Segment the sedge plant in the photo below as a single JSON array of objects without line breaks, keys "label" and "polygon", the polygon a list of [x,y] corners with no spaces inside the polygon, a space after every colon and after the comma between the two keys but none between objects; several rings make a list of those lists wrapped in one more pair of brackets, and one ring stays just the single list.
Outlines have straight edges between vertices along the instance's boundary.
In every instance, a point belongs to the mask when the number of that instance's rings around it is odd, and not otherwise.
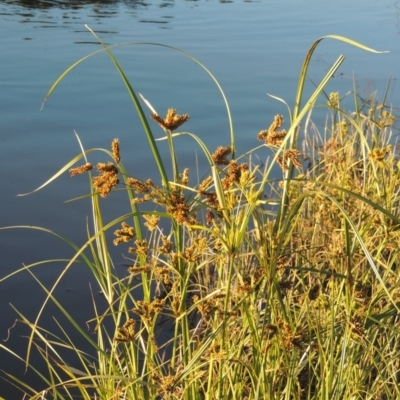
[{"label": "sedge plant", "polygon": [[[112,140],[110,150],[102,149],[106,162],[93,165],[89,158],[97,149],[86,150],[77,134],[81,152],[37,190],[42,188],[67,171],[73,176],[88,174],[93,223],[85,243],[80,246],[50,230],[75,249],[75,256],[66,262],[65,269],[53,287],[48,288],[38,281],[48,296],[34,322],[19,312],[19,320],[31,329],[24,363],[36,372],[43,385],[39,391],[3,370],[2,377],[14,383],[31,399],[225,399],[379,399],[399,397],[399,334],[400,280],[398,271],[400,234],[399,200],[400,172],[391,135],[394,117],[390,109],[373,96],[362,100],[354,89],[354,113],[344,110],[338,93],[325,94],[324,88],[345,58],[340,56],[307,100],[303,100],[308,68],[314,51],[323,39],[338,40],[371,52],[377,52],[345,37],[329,36],[317,40],[308,51],[301,70],[293,109],[287,106],[289,116],[276,115],[269,127],[254,135],[262,144],[243,156],[237,157],[234,131],[228,102],[219,83],[207,68],[187,53],[165,46],[192,59],[206,71],[219,89],[226,107],[230,129],[227,142],[211,152],[196,134],[178,130],[189,118],[188,114],[179,115],[172,107],[162,118],[149,101],[137,93],[109,47],[92,31],[102,45],[123,81],[139,116],[162,184],[131,176],[121,161],[119,139]],[[54,295],[54,291],[65,273],[78,260],[91,270],[106,303],[105,309],[93,300],[92,336],[76,322]],[[208,163],[209,176],[191,185],[189,169],[180,167],[174,144],[181,136],[188,136],[199,146]],[[58,335],[40,328],[40,317],[51,300],[77,333],[85,339],[87,348],[78,348],[66,327],[60,323]],[[125,189],[130,205],[130,212],[111,221],[102,213],[102,197],[111,197],[116,187]],[[173,176],[168,176],[148,116],[160,126],[168,143]],[[129,255],[130,263],[125,276],[116,273],[109,249],[110,244],[120,246]],[[324,133],[312,124],[312,114],[317,106],[325,108],[328,117]],[[252,152],[273,151],[264,169],[250,163]],[[36,369],[30,355],[34,346],[49,366],[46,372]],[[46,100],[69,72],[98,51],[74,63],[57,79],[46,96]],[[75,354],[76,365],[69,365],[65,360],[65,350]],[[0,343],[1,349],[22,360],[22,356]],[[279,180],[271,173],[278,164],[283,176]],[[109,243],[109,231],[114,233],[113,243]],[[34,264],[23,268],[31,272]]]}]

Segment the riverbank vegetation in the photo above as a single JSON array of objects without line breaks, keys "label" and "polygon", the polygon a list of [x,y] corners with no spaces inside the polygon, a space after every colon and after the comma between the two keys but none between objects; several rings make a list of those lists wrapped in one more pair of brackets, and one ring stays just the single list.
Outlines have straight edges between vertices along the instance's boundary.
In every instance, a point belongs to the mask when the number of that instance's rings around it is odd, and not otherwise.
[{"label": "riverbank vegetation", "polygon": [[[82,152],[61,169],[50,181],[68,170],[74,179],[84,179],[81,174],[89,174],[93,217],[88,240],[76,250],[66,269],[79,260],[91,270],[107,306],[93,302],[94,314],[90,332],[75,322],[53,295],[54,288],[42,288],[70,322],[71,327],[60,326],[60,334],[52,334],[19,314],[20,321],[31,328],[26,363],[31,369],[30,353],[34,346],[49,366],[47,371],[37,371],[39,380],[43,380],[43,391],[37,392],[15,378],[14,383],[31,399],[282,399],[383,399],[400,398],[399,324],[400,290],[399,256],[400,232],[399,200],[400,180],[399,162],[392,135],[394,115],[383,99],[380,103],[374,95],[362,100],[353,89],[353,112],[342,109],[340,93],[325,94],[324,88],[345,57],[340,56],[308,99],[303,98],[308,66],[319,39],[308,51],[300,74],[294,107],[287,110],[287,115],[271,116],[271,124],[254,133],[255,149],[267,148],[271,155],[266,165],[254,165],[250,153],[238,157],[228,103],[218,83],[209,71],[197,61],[215,81],[225,102],[232,132],[218,148],[209,150],[197,135],[181,130],[190,116],[170,108],[163,118],[143,96],[136,93],[109,48],[103,45],[124,82],[139,115],[160,177],[159,181],[138,179],[124,169],[119,139],[112,140],[110,149],[103,149],[104,163],[93,164],[79,137]],[[196,174],[181,165],[173,143],[183,135],[191,137],[209,162],[209,174],[199,181],[194,178]],[[125,190],[132,212],[107,222],[101,208],[104,196],[111,202],[114,190]],[[172,175],[168,176],[149,122],[152,118],[164,132],[169,148]],[[120,246],[130,261],[125,274],[117,273],[109,253],[109,246]],[[323,132],[311,123],[315,105],[325,106],[327,118]],[[87,342],[86,348],[78,349],[68,333],[72,327]],[[48,92],[48,98],[68,72],[79,64],[81,60],[65,71]],[[373,51],[346,38],[332,36],[328,38]],[[13,382],[13,377],[2,371],[3,378]],[[272,174],[278,165],[281,177]],[[1,351],[12,351],[1,344]]]}]

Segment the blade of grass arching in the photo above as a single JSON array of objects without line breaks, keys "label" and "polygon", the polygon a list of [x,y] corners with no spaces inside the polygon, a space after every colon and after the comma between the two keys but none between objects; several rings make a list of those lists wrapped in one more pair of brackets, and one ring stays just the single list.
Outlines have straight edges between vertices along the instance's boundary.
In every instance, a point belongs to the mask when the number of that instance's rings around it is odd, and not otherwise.
[{"label": "blade of grass arching", "polygon": [[106,152],[107,154],[111,155],[111,153],[107,150],[100,148],[93,148],[86,151],[85,150],[85,155],[81,154],[78,155],[72,159],[60,169],[52,176],[45,182],[33,191],[27,193],[19,194],[16,196],[21,197],[26,196],[34,193],[42,189],[49,184],[54,181],[63,174],[63,173],[68,171],[75,163],[81,159],[86,157],[86,155],[96,151]]},{"label": "blade of grass arching", "polygon": [[[41,110],[43,110],[45,102],[51,95],[55,89],[65,77],[68,73],[69,73],[78,65],[87,59],[105,50],[101,49],[93,52],[83,57],[74,63],[65,70],[56,80],[51,86],[45,96],[42,103]],[[116,45],[112,47],[115,47],[119,45]]]},{"label": "blade of grass arching", "polygon": [[[384,53],[387,51],[377,51],[362,44],[342,36],[334,35],[328,35],[317,39],[310,48],[305,58],[300,72],[298,85],[296,93],[293,115],[293,119],[287,136],[291,136],[290,148],[295,148],[295,137],[294,132],[289,131],[293,129],[296,129],[305,113],[312,107],[316,99],[323,90],[327,83],[335,73],[337,69],[344,60],[344,56],[341,55],[325,76],[304,107],[301,109],[301,104],[304,90],[304,86],[310,62],[313,54],[316,48],[323,39],[329,38],[341,41],[364,50],[375,53]],[[277,222],[275,233],[279,229],[286,212],[288,200],[288,189],[290,181],[293,175],[293,164],[290,160],[289,165],[289,169],[285,176],[285,184],[283,192],[281,206],[278,211]]]},{"label": "blade of grass arching", "polygon": [[[40,266],[46,264],[52,264],[61,262],[65,263],[71,261],[68,259],[51,259],[49,260],[41,261],[29,264],[28,268],[32,268]],[[0,282],[4,281],[12,277],[13,276],[18,274],[26,270],[26,266],[23,267],[18,269],[12,272],[0,279]]]},{"label": "blade of grass arching", "polygon": [[383,53],[387,53],[387,51],[378,51],[364,45],[358,42],[342,36],[336,35],[328,35],[320,38],[314,42],[307,53],[302,66],[299,77],[298,86],[296,92],[295,102],[293,116],[296,119],[300,111],[302,98],[304,90],[304,86],[307,75],[308,70],[311,59],[315,50],[321,41],[325,39],[334,39],[359,48],[363,50],[378,54]]},{"label": "blade of grass arching", "polygon": [[[104,48],[96,51],[82,58],[73,64],[64,71],[60,76],[52,85],[46,94],[42,104],[42,109],[45,102],[51,95],[59,84],[65,77],[71,71],[82,62],[88,58],[102,52],[119,47],[132,46],[139,45],[156,46],[165,48],[170,49],[184,55],[193,61],[203,69],[210,77],[216,85],[223,99],[227,113],[230,131],[231,142],[232,150],[232,157],[234,158],[236,146],[235,145],[235,137],[232,118],[228,101],[222,88],[215,76],[211,72],[207,67],[194,57],[187,53],[175,47],[162,44],[158,43],[148,42],[131,42],[108,46],[104,46]],[[87,29],[93,33],[90,27],[87,26]]]},{"label": "blade of grass arching", "polygon": [[[210,152],[209,151],[207,147],[201,139],[196,135],[192,133],[188,132],[178,132],[172,134],[172,137],[176,137],[185,135],[189,136],[195,140],[203,151],[203,152],[206,157],[210,167],[214,165],[214,162]],[[166,136],[165,138],[161,138],[155,139],[158,141],[167,140]]]},{"label": "blade of grass arching", "polygon": [[[302,119],[311,109],[314,106],[315,102],[331,78],[333,76],[345,59],[343,55],[339,57],[319,84],[301,111],[297,110],[293,113],[294,119],[291,126],[288,131],[287,136],[290,141],[289,147],[291,149],[298,148],[295,142],[296,138],[296,133],[297,127]],[[287,212],[289,200],[288,193],[291,180],[293,176],[294,166],[292,161],[289,161],[289,168],[285,175],[285,179],[281,202],[277,213],[276,222],[274,229],[275,234],[280,231],[282,224]],[[284,140],[280,147],[281,149],[286,140]]]},{"label": "blade of grass arching", "polygon": [[[20,194],[16,195],[19,197],[26,196],[36,192],[40,190],[55,180],[65,172],[69,170],[76,162],[80,160],[84,156],[81,154],[75,157],[66,164],[50,178],[44,183],[40,186],[34,190],[28,193]],[[87,154],[92,151],[94,150],[92,150],[87,152]]]},{"label": "blade of grass arching", "polygon": [[162,44],[154,43],[142,43],[144,44],[158,46],[170,49],[182,54],[187,57],[193,61],[203,69],[210,77],[213,80],[221,94],[226,108],[228,119],[230,129],[230,133],[232,153],[232,158],[235,158],[235,137],[232,118],[228,101],[222,88],[215,76],[211,72],[207,67],[194,57],[187,53],[175,47]]},{"label": "blade of grass arching", "polygon": [[281,98],[268,93],[266,94],[273,99],[274,99],[282,103],[286,106],[288,113],[289,117],[289,121],[292,121],[293,117],[292,116],[292,112],[287,102]]},{"label": "blade of grass arching", "polygon": [[[307,194],[304,194],[299,196],[296,200],[292,206],[291,204],[290,210],[285,219],[279,232],[279,236],[277,246],[283,248],[287,245],[291,238],[291,233],[296,225],[294,221],[296,219],[301,218],[300,214],[300,210],[306,197],[308,197]],[[276,253],[280,254],[279,251]]]},{"label": "blade of grass arching", "polygon": [[154,161],[156,162],[164,187],[168,189],[169,185],[166,171],[164,166],[157,146],[155,142],[154,137],[140,103],[135,91],[134,90],[123,70],[111,51],[101,40],[89,26],[85,24],[85,26],[96,38],[103,47],[106,52],[115,66],[121,77],[124,83],[133,102],[144,130],[146,134],[150,147],[153,154]]},{"label": "blade of grass arching", "polygon": [[[280,154],[285,148],[289,140],[290,142],[290,148],[293,148],[295,135],[297,126],[299,125],[303,117],[308,113],[315,103],[315,102],[331,77],[337,70],[340,66],[344,60],[344,56],[340,56],[332,66],[329,71],[321,81],[317,88],[314,91],[303,108],[294,119],[291,123],[291,125],[285,137],[275,153],[268,167],[263,176],[262,182],[260,184],[259,195],[261,195],[263,190],[264,185],[268,178]],[[282,197],[287,195],[287,188],[289,182],[286,182],[286,191],[285,188]],[[289,177],[293,176],[287,171],[286,176]],[[291,162],[290,166],[293,170],[293,165]],[[286,177],[285,179],[287,181],[289,180]],[[282,200],[281,205],[282,207]]]}]

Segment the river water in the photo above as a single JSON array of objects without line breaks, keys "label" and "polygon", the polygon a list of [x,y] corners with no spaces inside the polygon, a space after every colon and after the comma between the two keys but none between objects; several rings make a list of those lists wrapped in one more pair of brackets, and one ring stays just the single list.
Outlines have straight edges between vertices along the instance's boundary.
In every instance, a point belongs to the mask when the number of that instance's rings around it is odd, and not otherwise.
[{"label": "river water", "polygon": [[[39,192],[25,197],[15,195],[33,191],[80,151],[73,130],[79,134],[85,148],[107,147],[115,136],[121,140],[123,163],[133,176],[157,180],[157,172],[131,102],[115,69],[105,54],[92,57],[73,71],[59,86],[41,111],[42,101],[51,84],[64,69],[83,56],[100,48],[96,39],[85,27],[86,23],[108,44],[132,42],[160,43],[181,49],[193,55],[210,69],[224,89],[231,108],[239,152],[245,152],[259,144],[256,139],[257,132],[268,127],[275,113],[287,114],[282,104],[268,97],[267,93],[282,97],[292,106],[301,64],[310,45],[319,37],[329,34],[346,36],[379,50],[390,50],[389,54],[371,54],[331,40],[325,41],[317,48],[309,75],[314,82],[321,78],[341,53],[347,57],[340,71],[331,81],[327,92],[340,90],[341,96],[352,89],[355,78],[361,97],[376,91],[382,95],[389,77],[393,78],[388,98],[396,110],[400,104],[397,82],[400,62],[400,5],[392,0],[380,0],[364,2],[306,0],[260,1],[173,0],[125,1],[32,1],[2,0],[0,4],[0,109],[1,227],[16,225],[41,226],[56,231],[81,245],[85,242],[87,219],[90,214],[88,201],[65,202],[87,193],[87,180],[81,177],[72,179],[66,174]],[[189,113],[191,118],[184,128],[199,135],[210,148],[229,144],[229,126],[222,98],[215,85],[203,70],[191,60],[169,49],[152,45],[138,44],[113,50],[135,89],[146,97],[162,116],[169,107],[175,107],[179,113]],[[0,231],[0,279],[21,267],[42,260],[52,260],[71,257],[74,253],[69,247],[47,233],[24,228]],[[10,303],[32,319],[45,295],[27,272],[0,282],[0,339],[5,339],[16,317]],[[60,284],[57,296],[82,325],[91,316],[90,274],[77,264]],[[204,172],[200,152],[190,140],[183,138],[176,143],[181,166]],[[46,285],[51,285],[65,266],[65,261],[54,261],[33,270]],[[121,214],[127,209],[126,200],[117,194],[103,202],[107,221]],[[15,328],[6,344],[23,355],[26,340],[20,337],[24,330]],[[22,375],[24,364],[12,362],[0,351],[0,368]],[[0,381],[0,398],[18,398],[8,385]],[[49,306],[43,323],[48,323],[57,310]],[[116,252],[114,261],[119,269],[124,261],[122,254]],[[162,155],[166,155],[166,147],[160,142]],[[105,160],[100,156],[93,156],[90,161]],[[153,124],[157,137],[163,133]],[[314,86],[308,81],[308,94]],[[345,101],[351,111],[351,100]],[[30,383],[31,376],[23,377]]]}]

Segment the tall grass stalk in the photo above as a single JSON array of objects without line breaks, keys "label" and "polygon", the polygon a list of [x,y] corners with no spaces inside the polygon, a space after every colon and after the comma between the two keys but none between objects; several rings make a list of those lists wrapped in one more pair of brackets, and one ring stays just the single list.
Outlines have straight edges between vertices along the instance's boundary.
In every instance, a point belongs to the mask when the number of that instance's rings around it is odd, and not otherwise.
[{"label": "tall grass stalk", "polygon": [[[390,109],[372,97],[362,100],[354,89],[354,114],[342,109],[338,92],[323,96],[326,84],[344,60],[344,55],[338,58],[307,100],[303,101],[307,73],[315,48],[327,37],[369,51],[375,51],[349,39],[333,35],[317,40],[308,51],[301,69],[293,110],[288,106],[288,130],[284,130],[283,116],[276,115],[270,127],[255,135],[263,144],[241,158],[236,157],[234,130],[228,102],[218,81],[200,62],[186,53],[168,46],[164,47],[181,53],[201,66],[217,85],[226,106],[229,124],[229,146],[210,151],[195,133],[176,130],[189,118],[170,109],[165,118],[160,117],[149,101],[137,93],[113,53],[92,30],[88,28],[99,41],[122,79],[138,114],[160,176],[161,185],[131,177],[121,162],[118,140],[113,139],[111,149],[84,149],[83,140],[76,134],[81,152],[36,190],[40,190],[68,170],[74,175],[88,173],[93,225],[87,229],[88,240],[80,246],[50,230],[75,249],[75,256],[67,261],[63,272],[52,287],[47,288],[38,280],[47,297],[34,323],[17,311],[20,321],[31,330],[25,359],[0,343],[0,348],[26,363],[43,383],[40,392],[3,370],[3,377],[15,383],[28,398],[83,399],[376,399],[400,397],[398,314],[400,303],[400,282],[397,268],[400,238],[399,197],[400,180],[397,157],[390,137],[394,119]],[[106,310],[93,299],[93,318],[90,322],[96,339],[76,322],[53,294],[66,271],[78,260],[89,268],[106,302]],[[191,138],[204,154],[209,166],[209,176],[195,185],[189,183],[189,171],[180,167],[174,143],[182,136]],[[110,197],[117,184],[125,190],[131,206],[129,213],[108,222],[102,210],[102,197]],[[114,230],[114,244],[125,247],[133,260],[124,278],[116,273],[110,252],[107,232]],[[168,175],[145,109],[164,131],[172,166],[172,177]],[[40,318],[51,300],[68,322],[68,326],[56,320],[58,335],[40,328]],[[315,128],[312,132],[308,129],[316,105],[327,107],[326,137]],[[251,155],[264,149],[272,150],[271,160],[264,169],[251,163]],[[97,165],[98,175],[93,176],[90,158],[93,152],[101,152],[111,162]],[[97,51],[73,64],[56,80],[46,95],[46,100],[70,71]],[[30,354],[33,347],[45,361],[48,371],[38,371]],[[71,331],[83,338],[87,344],[83,349],[77,348]],[[276,179],[271,173],[278,164],[282,170],[282,179]],[[35,263],[22,268],[34,276]],[[144,211],[142,203],[150,203],[153,211]],[[65,361],[70,353],[74,355],[74,365]],[[71,169],[81,159],[86,164]]]}]

